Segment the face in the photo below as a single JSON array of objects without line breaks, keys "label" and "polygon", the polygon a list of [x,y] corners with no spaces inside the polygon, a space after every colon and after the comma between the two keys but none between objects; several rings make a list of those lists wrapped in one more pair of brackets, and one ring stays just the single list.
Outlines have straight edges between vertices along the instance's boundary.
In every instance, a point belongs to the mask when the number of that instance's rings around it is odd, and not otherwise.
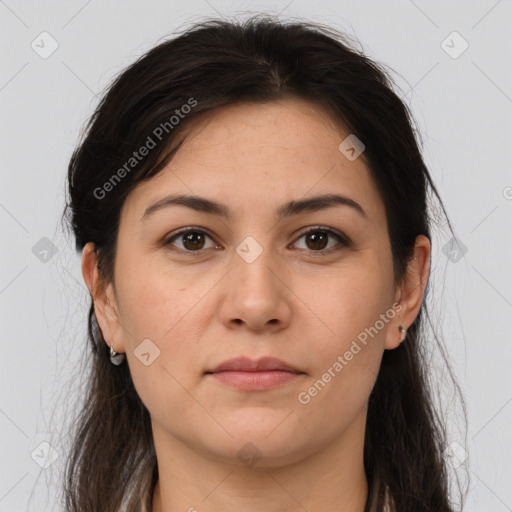
[{"label": "face", "polygon": [[[296,99],[264,104],[233,105],[216,111],[196,124],[182,147],[163,171],[131,192],[122,208],[115,265],[115,288],[110,284],[107,289],[111,310],[100,326],[109,345],[112,340],[117,352],[125,352],[136,389],[151,415],[154,432],[171,443],[178,442],[211,459],[240,463],[241,453],[260,458],[260,463],[270,467],[293,463],[362,433],[368,397],[374,384],[384,349],[399,339],[399,290],[395,289],[390,245],[383,202],[362,156],[351,161],[337,148],[349,134],[315,105]],[[264,357],[278,358],[296,372],[274,370],[208,373],[224,362],[242,356],[254,361]],[[203,210],[206,203],[154,205],[170,195],[192,195],[220,204],[227,214]],[[347,200],[307,203],[301,208],[292,204],[328,194],[342,196]]]}]

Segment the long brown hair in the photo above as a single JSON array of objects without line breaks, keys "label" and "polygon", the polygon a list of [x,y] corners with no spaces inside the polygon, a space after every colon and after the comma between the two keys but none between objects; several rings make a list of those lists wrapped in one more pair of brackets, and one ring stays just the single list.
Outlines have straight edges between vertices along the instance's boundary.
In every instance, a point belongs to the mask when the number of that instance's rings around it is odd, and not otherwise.
[{"label": "long brown hair", "polygon": [[[431,216],[427,202],[429,193],[443,205],[422,157],[411,112],[394,90],[394,83],[386,69],[364,55],[349,36],[322,25],[304,21],[283,23],[270,16],[256,16],[244,21],[205,20],[151,49],[117,77],[107,91],[89,121],[81,141],[71,157],[68,170],[68,201],[63,215],[72,230],[78,253],[88,241],[95,244],[102,281],[112,282],[120,211],[127,196],[139,182],[150,179],[162,170],[185,139],[184,128],[200,119],[200,114],[238,102],[268,102],[290,97],[303,98],[322,107],[365,144],[364,156],[385,204],[396,283],[402,281],[418,234],[430,237]],[[396,349],[384,353],[380,371],[369,400],[364,453],[364,463],[370,491],[366,510],[382,511],[386,492],[399,512],[451,512],[448,468],[442,454],[446,444],[446,428],[436,408],[424,360],[426,307],[424,300],[419,314],[408,330],[406,342]],[[78,414],[64,480],[66,512],[149,511],[158,472],[149,414],[135,390],[127,363],[115,368],[109,360],[109,351],[96,322],[92,300],[88,314],[89,370],[84,407]],[[156,146],[132,168],[125,167],[133,152],[148,142],[150,136]],[[177,123],[171,119],[178,109],[183,114]],[[108,198],[101,197],[108,187]]]}]

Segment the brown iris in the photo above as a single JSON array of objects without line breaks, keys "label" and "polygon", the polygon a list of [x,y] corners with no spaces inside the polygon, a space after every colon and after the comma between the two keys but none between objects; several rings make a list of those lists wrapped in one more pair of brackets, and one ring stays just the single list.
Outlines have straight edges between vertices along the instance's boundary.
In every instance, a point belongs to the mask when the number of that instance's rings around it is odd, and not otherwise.
[{"label": "brown iris", "polygon": [[326,247],[328,238],[328,234],[324,231],[313,231],[306,234],[306,243],[308,244],[309,241],[312,242],[313,246],[308,245],[309,249],[318,250],[322,249]]}]

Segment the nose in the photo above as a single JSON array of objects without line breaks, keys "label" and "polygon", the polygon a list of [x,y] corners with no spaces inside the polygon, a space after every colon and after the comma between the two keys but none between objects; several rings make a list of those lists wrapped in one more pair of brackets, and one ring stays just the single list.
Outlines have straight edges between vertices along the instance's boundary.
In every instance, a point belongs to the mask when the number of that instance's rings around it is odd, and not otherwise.
[{"label": "nose", "polygon": [[294,296],[287,281],[286,271],[278,266],[276,260],[272,261],[270,251],[263,251],[254,261],[250,262],[237,254],[234,256],[233,267],[224,280],[224,288],[223,299],[220,309],[220,316],[222,321],[227,328],[240,330],[276,332],[287,327],[290,322],[292,311],[291,301]]}]

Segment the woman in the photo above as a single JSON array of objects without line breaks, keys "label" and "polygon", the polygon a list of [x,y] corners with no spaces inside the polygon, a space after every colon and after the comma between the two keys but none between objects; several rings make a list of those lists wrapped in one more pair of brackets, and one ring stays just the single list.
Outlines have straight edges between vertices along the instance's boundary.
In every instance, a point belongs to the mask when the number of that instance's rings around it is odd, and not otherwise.
[{"label": "woman", "polygon": [[82,256],[82,273],[91,295],[89,334],[93,356],[88,394],[79,419],[66,477],[66,511],[299,511],[451,511],[447,468],[443,459],[444,427],[434,407],[423,360],[425,301],[430,265],[431,241],[427,196],[430,189],[439,199],[418,147],[408,110],[396,94],[384,69],[352,47],[347,37],[313,23],[282,23],[267,17],[255,17],[243,23],[209,20],[150,50],[116,79],[91,118],[85,136],[70,160],[68,218]]}]

